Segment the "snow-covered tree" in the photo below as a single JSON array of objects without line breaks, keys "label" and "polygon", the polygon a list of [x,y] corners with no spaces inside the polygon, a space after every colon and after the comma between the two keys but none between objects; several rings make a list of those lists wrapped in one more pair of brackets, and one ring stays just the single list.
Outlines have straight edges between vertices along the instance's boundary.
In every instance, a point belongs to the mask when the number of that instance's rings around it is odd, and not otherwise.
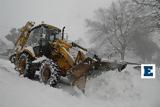
[{"label": "snow-covered tree", "polygon": [[98,43],[98,46],[102,46],[107,44],[107,49],[109,45],[114,52],[115,52],[119,53],[121,57],[122,60],[124,60],[127,48],[132,40],[131,39],[132,35],[136,28],[137,29],[141,29],[145,27],[145,29],[147,29],[153,24],[149,23],[149,18],[151,17],[147,17],[141,16],[141,13],[142,9],[135,3],[129,0],[121,0],[117,2],[113,2],[111,6],[108,8],[102,8],[98,9],[95,13],[96,19],[94,20],[89,20],[91,19],[86,20],[87,24],[87,26],[89,29],[89,33],[91,33],[92,34],[91,39],[92,43],[94,40],[97,45]]},{"label": "snow-covered tree", "polygon": [[159,29],[160,27],[160,0],[131,0],[134,2],[141,7],[142,7],[147,10],[150,10],[148,11],[147,11],[145,15],[152,16],[152,21],[154,24],[155,22],[154,27]]},{"label": "snow-covered tree", "polygon": [[17,39],[19,35],[19,31],[20,33],[19,29],[13,28],[12,28],[9,33],[9,34],[6,35],[5,38],[10,41],[14,43],[15,44]]}]

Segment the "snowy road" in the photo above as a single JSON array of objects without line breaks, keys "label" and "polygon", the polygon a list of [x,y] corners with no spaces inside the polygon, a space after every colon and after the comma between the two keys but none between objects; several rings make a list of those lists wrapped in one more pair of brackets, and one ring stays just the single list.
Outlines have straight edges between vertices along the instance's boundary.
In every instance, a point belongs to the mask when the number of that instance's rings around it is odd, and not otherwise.
[{"label": "snowy road", "polygon": [[160,107],[160,79],[150,80],[142,80],[140,77],[140,72],[133,70],[131,66],[130,66],[124,71],[120,73],[114,71],[105,73],[97,78],[88,81],[86,87],[86,95],[83,95],[79,93],[79,95],[73,95],[69,93],[63,89],[51,88],[53,87],[46,86],[36,81],[32,81],[28,79],[19,77],[17,72],[15,70],[14,72],[14,67],[9,61],[2,59],[0,59],[0,107],[52,107],[50,106],[57,107],[144,107]]}]

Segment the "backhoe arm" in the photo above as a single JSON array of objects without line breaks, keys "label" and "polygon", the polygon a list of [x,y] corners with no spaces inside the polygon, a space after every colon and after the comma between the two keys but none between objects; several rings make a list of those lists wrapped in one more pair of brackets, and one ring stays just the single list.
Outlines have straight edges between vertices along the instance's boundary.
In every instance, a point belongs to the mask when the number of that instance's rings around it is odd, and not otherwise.
[{"label": "backhoe arm", "polygon": [[72,45],[73,47],[77,47],[85,51],[87,51],[87,49],[73,42],[72,41]]}]

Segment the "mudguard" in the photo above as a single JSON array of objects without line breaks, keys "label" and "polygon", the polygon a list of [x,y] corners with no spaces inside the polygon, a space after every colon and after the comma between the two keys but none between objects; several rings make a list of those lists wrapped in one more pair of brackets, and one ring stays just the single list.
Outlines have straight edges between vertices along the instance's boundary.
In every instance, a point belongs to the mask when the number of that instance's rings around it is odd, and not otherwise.
[{"label": "mudguard", "polygon": [[32,46],[26,46],[28,47],[24,47],[23,51],[22,49],[22,54],[24,52],[28,53],[31,57],[36,58],[34,51]]}]

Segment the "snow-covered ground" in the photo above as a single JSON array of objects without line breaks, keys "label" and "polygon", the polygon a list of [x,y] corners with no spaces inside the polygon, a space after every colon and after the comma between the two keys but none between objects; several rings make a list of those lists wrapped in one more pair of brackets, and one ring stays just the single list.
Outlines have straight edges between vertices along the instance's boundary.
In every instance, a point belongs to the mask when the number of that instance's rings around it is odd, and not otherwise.
[{"label": "snow-covered ground", "polygon": [[0,59],[0,107],[160,107],[160,76],[158,73],[157,78],[157,79],[146,80],[142,80],[140,77],[140,72],[133,69],[132,66],[128,66],[127,69],[122,72],[118,72],[114,71],[110,72],[107,72],[97,78],[88,80],[87,84],[86,85],[86,95],[84,95],[80,93],[76,94],[72,94],[66,91],[62,87],[62,89],[53,88],[49,86],[42,84],[37,81],[33,81],[26,78],[19,77],[17,72],[14,70],[14,66],[8,61],[3,59]]}]

